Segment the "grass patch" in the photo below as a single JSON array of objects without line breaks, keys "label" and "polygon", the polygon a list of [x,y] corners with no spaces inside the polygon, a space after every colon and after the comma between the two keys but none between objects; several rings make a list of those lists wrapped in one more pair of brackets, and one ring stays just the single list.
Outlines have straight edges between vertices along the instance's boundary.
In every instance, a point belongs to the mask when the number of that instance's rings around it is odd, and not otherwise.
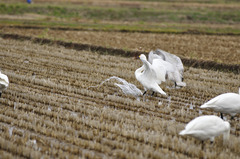
[{"label": "grass patch", "polygon": [[[238,1],[240,0],[171,0],[171,2],[176,2],[191,3],[202,3],[215,4],[230,3],[240,2]],[[151,2],[159,2],[159,0],[124,0],[127,1],[136,1]],[[161,0],[161,2],[169,2],[169,0]]]},{"label": "grass patch", "polygon": [[[202,7],[199,4],[199,7],[184,6],[174,6],[174,3],[165,3],[159,8],[145,7],[135,7],[107,6],[76,5],[70,4],[62,5],[64,4],[41,4],[41,3],[29,5],[25,3],[7,3],[9,4],[0,3],[0,14],[16,15],[35,14],[44,15],[49,18],[34,20],[1,20],[2,24],[25,25],[31,25],[51,27],[66,27],[84,29],[90,29],[112,31],[125,31],[158,32],[177,33],[185,32],[192,30],[199,32],[212,33],[227,33],[240,34],[240,27],[236,27],[240,22],[240,7],[228,8],[228,7],[219,9],[218,7]],[[209,27],[208,24],[225,25],[235,25],[232,27]],[[186,3],[190,1],[185,0]]]},{"label": "grass patch", "polygon": [[223,24],[232,23],[240,23],[240,15],[239,8],[233,9],[224,9],[200,8],[183,7],[178,9],[174,8],[143,8],[121,7],[111,7],[89,6],[78,6],[44,5],[38,5],[16,4],[0,4],[0,14],[17,14],[32,13],[57,17],[60,18],[70,18],[89,19],[97,21],[106,20],[111,21],[150,22],[174,22],[178,23],[187,22],[196,23],[194,22],[209,23],[225,23]]},{"label": "grass patch", "polygon": [[28,21],[18,20],[13,21],[9,20],[0,20],[1,26],[9,26],[7,25],[16,26],[38,27],[49,28],[59,28],[76,30],[86,30],[107,31],[111,31],[132,32],[136,32],[157,33],[184,33],[188,32],[192,33],[213,34],[227,34],[240,35],[240,30],[238,26],[238,28],[227,26],[229,27],[223,26],[225,27],[211,27],[207,24],[200,24],[202,25],[194,24],[196,25],[188,24],[167,23],[161,24],[141,24],[137,23],[125,24],[109,24],[92,22],[80,23],[69,22],[47,21],[42,20],[34,21],[26,20]]}]

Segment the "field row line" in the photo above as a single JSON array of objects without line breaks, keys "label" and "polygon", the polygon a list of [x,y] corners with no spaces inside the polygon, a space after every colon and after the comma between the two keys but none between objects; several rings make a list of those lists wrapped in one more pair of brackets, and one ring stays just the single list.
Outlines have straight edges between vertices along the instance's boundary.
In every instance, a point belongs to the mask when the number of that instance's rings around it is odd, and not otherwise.
[{"label": "field row line", "polygon": [[[103,125],[99,123],[98,120],[92,121],[92,122],[88,120],[88,122],[85,122],[86,125],[88,123],[92,125],[89,125],[89,127],[94,127],[98,129],[99,125]],[[29,116],[30,114],[27,116],[23,116],[21,117],[19,112],[17,117],[21,118],[19,119],[29,120],[29,122],[30,122],[34,121],[31,119],[31,116]],[[118,129],[115,131],[114,132],[118,134],[118,133],[122,131],[117,130],[119,129],[117,128],[120,127],[115,125],[114,127]],[[66,115],[66,113],[65,113],[61,113],[63,114],[58,116],[61,118],[65,117],[64,116],[64,114]],[[112,129],[113,125],[112,125],[108,127],[110,128],[111,126],[111,130],[109,128],[108,130],[109,132],[113,131]],[[100,126],[102,130],[106,129],[106,126],[102,127],[103,126]],[[53,126],[48,125],[48,129]],[[68,132],[67,134],[71,133],[69,131],[69,126],[68,128]],[[34,110],[34,114],[35,113],[38,111]],[[5,111],[5,113],[7,113],[10,111]],[[75,129],[77,128],[73,129],[73,131],[77,130]],[[32,108],[28,107],[31,109],[34,109]],[[142,140],[141,138],[141,142],[143,142]],[[42,109],[38,109],[41,110],[42,112]],[[31,110],[27,110],[30,111],[31,113]],[[78,124],[76,125],[79,125],[79,121]],[[48,114],[51,112],[47,113]],[[64,128],[66,127],[61,127]],[[43,114],[45,114],[44,112]],[[136,133],[135,131],[134,133]],[[13,111],[14,113],[14,110]],[[35,119],[36,121],[36,118]],[[88,133],[89,135],[89,132]]]},{"label": "field row line", "polygon": [[[141,135],[141,133],[139,133],[135,131],[131,132],[132,131],[124,133],[122,135],[128,138],[131,137],[129,138],[134,138],[136,141],[136,139],[139,140],[138,137],[140,137],[140,142],[149,142],[147,138],[149,138],[145,136],[144,135],[143,133],[142,135],[143,135],[142,137]],[[88,120],[89,121],[85,122],[85,124],[89,123],[90,125],[88,126],[93,127],[94,127],[98,129],[100,126],[102,131],[107,129],[109,132],[110,130],[111,134],[113,130],[112,128],[116,128],[120,127],[118,125],[117,127],[112,125],[108,127],[111,129],[108,129],[107,128],[105,124],[105,126],[103,125],[98,121],[92,122]],[[117,129],[115,130],[117,131],[113,131],[118,134],[118,133],[122,131]],[[152,138],[155,138],[151,140],[153,141],[151,142],[155,142],[156,140],[156,136]],[[25,116],[26,119],[30,120],[31,123],[32,120]],[[164,134],[161,134],[161,136],[164,136]],[[63,117],[62,115],[59,116]],[[66,133],[68,134],[71,132]],[[133,134],[130,136],[128,135]],[[133,135],[135,134],[138,136]],[[23,119],[23,117],[20,118]],[[151,141],[150,138],[149,140]],[[137,135],[138,133],[139,135]],[[170,138],[172,138],[171,136]],[[156,142],[155,144],[157,144]],[[74,130],[75,132],[75,129]]]},{"label": "field row line", "polygon": [[[22,120],[28,120],[29,124],[25,123],[28,121],[17,121],[17,123],[13,121],[10,122],[15,125],[16,124],[25,129],[35,131],[41,131],[37,133],[53,137],[59,140],[59,138],[65,141],[71,142],[70,143],[74,141],[75,142],[71,144],[77,144],[79,147],[79,141],[82,145],[83,143],[82,139],[77,139],[74,137],[66,136],[66,134],[60,130],[51,130],[51,133],[46,134],[47,132],[46,128],[36,124],[37,128],[32,127],[34,126],[28,127],[31,125],[33,125],[32,121],[35,121],[25,115],[21,116],[19,112],[17,117],[13,110],[12,112],[6,110],[5,114],[14,118],[18,117]],[[165,144],[165,139],[162,139],[167,137],[167,139],[167,140],[171,140],[172,136],[168,137],[166,135],[162,134],[147,137],[143,134],[135,131],[132,132],[119,131],[116,125],[113,127],[117,129],[116,131],[112,129],[111,125],[108,130],[112,133],[117,133],[119,137],[119,132],[120,132],[121,136],[129,140],[129,138],[141,143],[150,143],[155,145],[159,145],[164,148],[168,149],[171,151],[179,151],[174,148],[168,147],[169,145],[166,147],[164,146]],[[85,134],[81,137],[86,136],[88,140],[89,139],[90,143],[92,141],[95,143],[93,148],[91,144],[86,147],[92,147],[93,149],[101,152],[103,148],[108,148],[101,145],[101,149],[99,146],[100,149],[96,149],[96,141],[101,142],[101,141],[100,141],[89,138],[89,134],[91,134],[88,130]],[[96,121],[95,122],[87,121],[86,120],[85,124],[90,124],[89,126],[98,130],[100,126],[102,132],[107,129],[106,125],[102,127],[100,123]],[[132,149],[134,153],[137,150],[139,150],[139,153],[141,153],[142,149],[136,149],[133,145]],[[109,142],[108,143],[106,139],[104,139],[105,142],[112,145],[113,146],[112,144],[118,144],[115,142]],[[7,117],[3,117],[5,122],[8,122],[5,120],[9,119]],[[51,126],[47,124],[48,129],[52,127]],[[187,152],[183,152],[186,150],[183,150],[182,154],[183,153],[186,155]],[[69,135],[69,131],[71,130],[67,130],[67,134]],[[55,134],[55,132],[60,134],[59,135]],[[76,131],[81,134],[82,132]],[[101,138],[102,141],[102,136],[101,136],[99,139]],[[127,146],[132,146],[128,144]],[[0,115],[0,119],[1,121],[1,117]],[[62,127],[60,128],[64,128],[66,127]],[[74,131],[76,132],[75,128]],[[106,151],[102,151],[105,152],[106,154]],[[123,146],[126,147],[126,145]],[[24,110],[23,113],[25,112]],[[35,120],[36,122],[36,117]],[[69,139],[74,139],[72,140]],[[178,143],[181,144],[183,143]]]},{"label": "field row line", "polygon": [[[43,38],[39,38],[14,34],[7,34],[1,33],[0,36],[5,39],[25,40],[30,40],[33,42],[43,44],[53,44],[61,46],[64,46],[65,48],[69,48],[77,50],[90,50],[94,52],[98,52],[101,54],[109,54],[116,55],[137,57],[139,55],[144,52],[132,51],[127,51],[120,49],[106,48],[106,47],[90,45],[86,44],[75,43],[56,40],[52,40]],[[181,57],[182,60],[185,66],[195,67],[199,68],[212,69],[223,71],[238,73],[240,72],[240,65],[235,64],[222,64],[212,61],[203,61]]]},{"label": "field row line", "polygon": [[[115,58],[111,58],[113,57],[109,55],[102,56],[98,54],[97,58],[96,55],[97,53],[93,54],[88,51],[80,52],[74,51],[73,53],[70,51],[66,50],[63,52],[61,48],[57,48],[56,50],[46,50],[52,48],[46,46],[45,45],[46,49],[44,50],[38,49],[37,44],[33,44],[32,43],[31,48],[23,48],[20,46],[15,45],[13,46],[9,44],[5,43],[1,45],[0,44],[2,51],[4,50],[8,52],[11,51],[11,54],[8,56],[12,56],[17,58],[22,57],[28,58],[26,59],[31,59],[30,62],[32,62],[33,58],[31,57],[34,57],[36,63],[37,61],[41,59],[46,59],[50,61],[62,60],[63,62],[67,60],[69,61],[65,63],[71,63],[75,62],[79,65],[81,66],[84,64],[93,66],[95,65],[102,66],[100,67],[108,66],[109,68],[114,67],[114,68],[129,69],[131,65],[126,65],[127,60],[126,62],[125,58],[121,57],[114,61]],[[21,52],[21,54],[17,54],[12,52],[14,51]],[[80,56],[76,56],[77,53]],[[8,49],[11,48],[10,50]]]},{"label": "field row line", "polygon": [[[67,81],[69,78],[70,77],[66,74],[64,74],[61,70],[58,74],[58,72],[52,72],[54,73],[49,72],[48,74],[51,74],[51,78],[55,76],[56,76],[55,79],[61,79],[61,78],[65,80],[63,81]],[[25,70],[26,72],[30,72],[26,70],[30,70],[29,69],[33,72],[34,72],[38,73],[36,74],[43,73],[42,70],[43,70],[42,68],[40,73],[38,68],[30,67],[32,68],[30,68],[26,66],[20,66],[21,69],[19,70]],[[11,65],[11,67],[15,67],[18,65],[16,64],[5,63],[8,65]],[[56,68],[52,65],[49,64],[45,67],[50,68]],[[96,78],[92,78],[95,79],[91,82],[95,82],[96,84],[98,83],[99,85],[99,81],[97,80],[96,79]],[[85,77],[83,81],[89,80],[89,78]],[[74,72],[77,71],[79,71],[79,69],[75,68]],[[76,77],[78,76],[75,76],[75,80],[80,80]],[[199,80],[199,78],[195,77],[196,80]],[[202,90],[203,92],[206,90]],[[222,81],[225,82],[226,84],[226,81]],[[94,72],[91,73],[94,74]],[[40,68],[40,63],[39,66]],[[214,82],[216,81],[211,81]],[[201,94],[200,91],[199,93]],[[104,76],[103,74],[102,76]],[[73,85],[75,85],[74,83]],[[56,64],[57,66],[57,63]],[[218,80],[219,82],[219,79]]]},{"label": "field row line", "polygon": [[[117,97],[113,95],[108,95],[104,97],[104,94],[99,92],[97,94],[94,92],[87,90],[83,92],[82,93],[83,89],[81,89],[76,97],[79,98],[79,95],[81,95],[80,98],[81,100],[84,96],[85,100],[87,97],[89,101],[90,99],[91,101],[92,97],[96,98],[95,102],[97,102],[99,99],[100,105],[101,103],[103,104],[107,102],[109,106],[109,104],[114,107],[121,108],[122,108],[121,104],[123,104],[125,106],[123,107],[126,111],[126,108],[132,111],[136,111],[137,110],[143,113],[148,113],[144,111],[147,110],[151,115],[152,113],[158,116],[161,115],[158,112],[158,115],[155,113],[156,109],[156,106],[151,104],[151,106],[149,101],[148,105],[148,106],[143,105],[146,103],[137,102],[139,101],[134,101],[130,99],[126,99],[121,97]],[[72,97],[72,95],[68,93],[65,93],[64,89],[64,85],[62,89],[57,89],[57,93],[52,90],[53,92],[51,93],[55,93],[67,95],[68,97]],[[36,83],[36,79],[33,80],[35,80],[34,84],[35,88],[37,83],[37,85],[41,85],[45,87],[49,87],[50,89],[52,88],[48,85],[41,83],[45,81],[40,80]],[[14,78],[18,84],[19,80],[18,79],[22,80],[21,79],[21,77],[14,77]],[[162,110],[164,112],[160,112],[166,115],[170,113],[165,113],[166,109]],[[42,98],[39,98],[38,102],[42,102]],[[31,97],[29,95],[29,94],[26,94],[27,98]],[[104,103],[100,101],[104,100]],[[71,90],[73,89],[71,88],[68,89]],[[32,96],[35,98],[36,98],[36,96]],[[26,84],[28,83],[26,80]],[[171,108],[169,111],[171,112]],[[22,96],[21,93],[20,96]],[[24,82],[23,80],[22,82]],[[70,92],[72,91],[68,91]],[[45,102],[44,104],[46,104]],[[93,93],[95,94],[92,94]],[[170,118],[171,120],[171,117]]]},{"label": "field row line", "polygon": [[[36,140],[37,142],[36,141],[37,146],[35,147],[31,147],[31,145],[27,146],[31,149],[37,149],[33,151],[39,151],[45,153],[47,149],[48,154],[47,155],[55,156],[56,155],[61,158],[63,158],[66,156],[70,156],[74,157],[75,155],[75,158],[80,155],[85,156],[89,156],[93,157],[95,155],[91,155],[94,153],[94,154],[102,157],[105,156],[104,154],[87,148],[84,149],[71,143],[67,142],[64,140],[59,139],[54,136],[46,136],[41,130],[41,133],[37,132],[35,131],[37,130],[30,129],[26,129],[27,127],[20,124],[16,125],[12,125],[12,122],[10,123],[5,120],[5,123],[0,124],[1,125],[5,124],[6,129],[6,133],[5,131],[6,136],[10,135],[9,134],[10,129],[14,129],[12,131],[11,140],[14,140],[14,142],[19,142],[23,144],[25,144],[31,140]],[[12,117],[6,116],[5,117],[0,115],[0,120],[2,116],[2,118],[5,118],[10,120],[14,120]],[[19,140],[15,137],[19,135],[20,134]],[[26,124],[28,123],[26,122],[21,122]],[[6,139],[10,137],[8,137],[5,137]],[[30,122],[29,125],[31,124]],[[53,130],[48,130],[51,131]]]},{"label": "field row line", "polygon": [[[210,81],[208,82],[212,81],[210,82],[215,82],[215,81],[209,78],[208,79],[210,80],[206,80],[206,77],[205,79],[201,77],[199,78],[200,77],[196,77],[196,79],[201,79],[205,81]],[[79,70],[80,69],[76,68],[75,67],[74,72],[79,71]],[[226,84],[226,81],[222,80],[221,82],[223,82],[223,84]],[[52,65],[48,65],[47,67],[52,67]],[[219,79],[215,79],[218,80],[219,83]],[[91,72],[94,71],[93,69]],[[47,61],[43,62],[46,63],[46,62]],[[196,73],[195,77],[197,75]],[[63,77],[62,73],[61,74]],[[82,71],[81,73],[83,73]],[[188,73],[187,75],[189,75]],[[62,65],[62,67],[63,67],[63,66]],[[35,68],[35,70],[36,70],[36,69]],[[108,71],[107,70],[107,72],[108,72]],[[118,71],[117,70],[117,72],[118,72]],[[191,75],[191,74],[190,73],[190,75]],[[66,75],[65,74],[65,76],[66,76]],[[68,77],[68,76],[67,75],[67,77]],[[59,78],[59,77],[58,76],[58,78]],[[236,80],[237,80],[237,79],[236,78]],[[227,82],[227,84],[228,84],[228,83]]]},{"label": "field row line", "polygon": [[[28,82],[29,80],[34,83],[33,87],[36,87],[36,84],[38,85],[42,85],[42,86],[50,88],[47,90],[53,91],[50,86],[45,84],[51,81],[48,81],[38,79],[26,78],[25,76],[21,76],[17,77],[16,75],[12,76],[15,77],[12,79],[16,79],[16,83],[19,83],[20,85],[19,81],[25,82],[23,81],[27,79],[26,84],[29,85],[30,83]],[[87,90],[86,91],[84,94],[80,93],[81,94],[83,95],[81,98],[84,96],[88,98],[90,99],[87,100],[91,100],[91,97],[98,99],[101,101],[103,100],[105,95],[103,93],[99,92],[98,93]],[[115,106],[120,107],[116,105],[117,100],[116,102],[117,97],[113,96],[111,96],[109,95],[104,98],[109,97],[114,98],[110,100],[113,102],[113,106]],[[61,93],[59,94],[64,94],[68,96],[71,94],[67,93],[64,93],[65,91],[64,92],[57,89],[58,91],[54,93],[59,93],[59,90]],[[63,84],[63,89],[67,91],[68,93],[68,91],[67,87],[71,87],[72,86],[64,86]],[[118,100],[119,104],[124,103],[122,100]],[[136,107],[140,107],[141,110],[142,108],[143,107],[147,107],[142,105]],[[153,110],[157,110],[156,109],[154,105],[152,106]],[[122,99],[126,100],[126,99],[118,97],[118,99]],[[134,102],[131,99],[130,103]],[[72,88],[69,88],[69,90],[72,90]],[[129,107],[130,108],[130,110],[134,110],[133,109]],[[189,108],[185,108],[186,111]],[[91,94],[90,96],[89,98],[88,95],[89,97],[89,93]],[[147,108],[149,111],[149,106]],[[56,84],[51,82],[53,84],[55,85]],[[38,82],[36,83],[36,81],[40,81]],[[85,94],[86,92],[88,94]],[[75,89],[74,87],[73,89]],[[129,98],[128,100],[130,100]],[[175,108],[177,108],[176,106]],[[164,114],[166,114],[165,112]],[[126,110],[126,107],[125,108]]]},{"label": "field row line", "polygon": [[[191,77],[195,77],[193,78],[199,80],[199,79],[208,82],[206,81],[210,82],[214,82],[218,81],[218,83],[221,82],[221,84],[225,84],[223,85],[229,84],[225,79],[221,80],[219,79],[215,79],[215,80],[206,76],[207,77],[201,78],[203,77],[198,75],[200,74],[196,72],[196,74],[187,74],[187,76]],[[79,67],[74,67],[74,72],[79,72],[79,68],[80,66],[83,67],[80,64]],[[89,66],[85,66],[88,67],[83,71],[80,72],[83,73],[88,72],[88,69],[86,69],[90,67]],[[40,65],[39,63],[39,60],[42,58],[40,58],[37,60],[34,61],[37,62],[40,66],[41,65],[43,64],[41,63]],[[60,68],[61,68],[65,67],[64,68],[68,65],[61,65]],[[95,69],[93,69],[89,71],[94,72],[95,72]],[[48,65],[45,67],[52,67],[52,65]],[[41,61],[44,63],[47,63],[46,59],[45,61]],[[112,72],[112,70],[110,71],[105,71],[105,73],[108,72]],[[120,69],[115,72],[120,72],[118,71],[122,69]],[[18,53],[17,56],[19,56]],[[73,69],[72,66],[71,69]],[[126,74],[125,71],[124,74]],[[23,52],[22,50],[21,52]],[[58,58],[57,60],[59,60]],[[51,61],[53,61],[52,59]],[[69,63],[68,61],[67,63]],[[101,73],[103,73],[102,71]],[[49,60],[50,62],[50,59]]]},{"label": "field row line", "polygon": [[[165,115],[164,119],[165,118],[170,115],[171,116],[170,118],[171,120],[172,115],[179,112],[179,117],[183,116],[183,118],[185,118],[184,122],[188,117],[190,116],[188,116],[184,113],[186,109],[187,108],[183,108],[177,111],[175,109],[173,113],[172,110],[172,109],[167,110],[169,109],[165,108],[167,109],[161,109],[161,106],[160,108],[157,112],[157,115],[155,112],[154,114],[158,116],[161,115],[158,113],[164,113]],[[20,93],[20,96],[25,96],[26,100],[25,102],[29,101],[28,100],[32,101],[36,101],[36,99],[38,103],[42,103],[43,102],[43,104],[47,104],[53,106],[58,104],[56,104],[46,103],[46,101],[42,101],[42,100],[44,96],[44,95],[39,96],[41,95],[34,94],[31,98],[31,94],[29,97],[29,94],[23,95],[25,94],[21,95]],[[123,102],[119,101],[121,103],[119,103],[120,105],[116,105],[116,99],[118,98],[116,98],[114,99],[113,100],[114,103],[111,102],[112,104],[109,103],[110,101],[108,103],[108,105],[110,104],[112,106],[116,106],[117,108],[121,108],[120,104]],[[141,106],[137,108],[133,108],[133,106],[131,106],[127,108],[130,108],[130,110],[135,111],[133,110],[138,109],[138,111],[142,112],[144,111],[146,113],[143,109],[140,109],[144,106]],[[156,110],[155,106],[151,107],[156,111]],[[107,99],[104,99],[105,101],[103,104],[106,102]],[[100,98],[100,100],[98,101],[100,101],[104,98]],[[45,98],[50,99],[50,98],[45,97]],[[91,100],[90,98],[86,100]],[[126,107],[124,107],[125,109],[126,111]],[[75,110],[78,108],[74,108]],[[79,98],[82,99],[82,97]],[[38,97],[39,99],[36,98]],[[149,106],[148,109],[149,111]],[[72,109],[67,109],[70,110]],[[72,102],[71,104],[73,104]],[[192,112],[194,112],[193,110]],[[174,117],[176,117],[175,115]],[[151,108],[150,109],[151,111]]]},{"label": "field row line", "polygon": [[132,33],[146,33],[163,34],[179,34],[202,35],[210,35],[227,36],[225,35],[234,36],[239,36],[239,34],[237,33],[224,33],[208,32],[193,30],[173,32],[166,31],[162,31],[158,30],[159,31],[149,30],[138,30],[126,29],[112,30],[100,29],[96,29],[90,28],[92,29],[81,28],[65,27],[43,26],[24,25],[18,25],[14,24],[16,25],[5,25],[0,27],[1,28],[5,28],[5,27],[9,28],[26,29],[47,29],[63,31],[83,31],[100,32],[110,32],[114,33],[115,32]]}]

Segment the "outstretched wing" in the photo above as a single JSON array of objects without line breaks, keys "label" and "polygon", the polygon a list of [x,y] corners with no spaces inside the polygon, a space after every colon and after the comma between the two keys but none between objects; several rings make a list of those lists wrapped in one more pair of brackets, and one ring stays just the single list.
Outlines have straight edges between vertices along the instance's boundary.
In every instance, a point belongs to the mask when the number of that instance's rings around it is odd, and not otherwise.
[{"label": "outstretched wing", "polygon": [[182,62],[180,58],[177,56],[173,54],[167,52],[160,49],[156,49],[158,50],[152,52],[153,55],[149,55],[152,57],[150,58],[156,58],[158,55],[158,58],[162,58],[163,60],[168,62],[175,66],[180,73],[182,75],[184,71],[184,67]]},{"label": "outstretched wing", "polygon": [[172,72],[174,71],[174,67],[169,63],[161,59],[154,59],[152,65],[152,67],[155,73],[156,73],[157,83],[160,84],[161,82],[165,82],[166,80],[166,75],[168,72]]},{"label": "outstretched wing", "polygon": [[155,54],[157,53],[153,51],[150,51],[148,55],[148,61],[152,64],[154,59],[163,59],[164,61],[165,58],[162,54],[158,55],[159,54]]}]

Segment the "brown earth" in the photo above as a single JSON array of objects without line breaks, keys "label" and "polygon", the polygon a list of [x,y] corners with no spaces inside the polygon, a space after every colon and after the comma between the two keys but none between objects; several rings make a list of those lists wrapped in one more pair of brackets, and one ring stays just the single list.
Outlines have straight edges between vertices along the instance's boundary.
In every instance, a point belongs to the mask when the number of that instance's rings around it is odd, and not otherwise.
[{"label": "brown earth", "polygon": [[213,35],[179,34],[165,34],[143,33],[114,32],[94,31],[80,31],[66,30],[38,29],[34,29],[12,28],[6,27],[1,29],[1,33],[7,33],[31,36],[36,37],[41,37],[45,38],[61,40],[69,42],[74,42],[99,46],[110,48],[115,48],[122,49],[128,51],[141,51],[148,52],[155,49],[159,48],[182,57],[192,59],[213,61],[218,63],[233,64],[240,64],[240,40],[239,36],[221,35]]},{"label": "brown earth", "polygon": [[95,52],[87,51],[78,51],[58,46],[41,45],[28,41],[0,39],[0,65],[2,72],[8,75],[10,82],[9,88],[3,92],[0,102],[0,153],[3,158],[38,158],[42,157],[63,158],[111,158],[192,158],[238,158],[240,141],[239,115],[231,123],[231,129],[230,142],[223,146],[222,137],[217,137],[213,145],[206,141],[205,150],[201,150],[201,143],[190,137],[180,137],[178,134],[190,120],[203,114],[218,114],[208,110],[200,110],[199,106],[216,95],[227,92],[237,92],[240,78],[238,74],[198,69],[187,67],[184,74],[187,87],[180,89],[171,89],[172,83],[168,82],[160,85],[169,97],[158,95],[152,97],[148,94],[144,102],[141,96],[140,101],[131,96],[123,94],[121,90],[114,85],[114,80],[107,82],[101,86],[95,87],[89,87],[98,85],[104,80],[113,76],[118,76],[134,84],[142,90],[142,86],[135,80],[134,71],[142,65],[141,61],[134,58],[106,55],[101,55]]}]

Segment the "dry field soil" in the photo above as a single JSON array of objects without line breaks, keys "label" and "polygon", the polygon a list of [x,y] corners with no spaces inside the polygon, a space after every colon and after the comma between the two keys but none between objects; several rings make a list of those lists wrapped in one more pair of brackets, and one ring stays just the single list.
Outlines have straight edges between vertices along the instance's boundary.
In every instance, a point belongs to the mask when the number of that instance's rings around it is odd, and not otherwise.
[{"label": "dry field soil", "polygon": [[[144,90],[134,76],[134,71],[142,65],[141,61],[133,57],[126,57],[106,55],[91,51],[79,51],[62,47],[58,45],[50,45],[34,43],[30,41],[25,41],[0,38],[0,49],[1,70],[9,77],[10,83],[9,88],[3,92],[0,102],[0,157],[5,158],[104,158],[181,158],[216,158],[221,159],[232,158],[239,158],[240,150],[240,136],[239,114],[235,119],[230,121],[231,125],[230,142],[223,146],[222,137],[217,137],[213,145],[206,141],[205,149],[201,150],[201,142],[189,137],[182,137],[178,134],[190,120],[201,115],[211,114],[220,115],[209,110],[200,110],[198,106],[217,95],[227,92],[237,92],[240,79],[240,75],[229,72],[223,72],[189,67],[185,67],[184,79],[187,84],[186,88],[172,89],[173,83],[169,82],[160,85],[168,95],[167,97],[158,94],[152,97],[149,91],[144,102],[142,97],[138,100],[134,97],[125,95],[114,83],[118,81],[111,80],[98,87],[89,87],[98,85],[107,78],[117,76],[135,84],[139,89]],[[182,42],[189,37],[198,42],[199,40],[190,35],[182,36]],[[237,45],[238,38],[233,37],[232,45]],[[171,49],[179,43],[175,41],[172,37],[173,45]],[[162,41],[166,35],[161,35]],[[212,36],[210,42],[216,37]],[[209,50],[204,47],[199,49]],[[179,50],[173,53],[183,52]],[[206,36],[199,36],[205,39]],[[203,40],[202,45],[206,46]],[[157,37],[153,38],[157,41]]]}]

